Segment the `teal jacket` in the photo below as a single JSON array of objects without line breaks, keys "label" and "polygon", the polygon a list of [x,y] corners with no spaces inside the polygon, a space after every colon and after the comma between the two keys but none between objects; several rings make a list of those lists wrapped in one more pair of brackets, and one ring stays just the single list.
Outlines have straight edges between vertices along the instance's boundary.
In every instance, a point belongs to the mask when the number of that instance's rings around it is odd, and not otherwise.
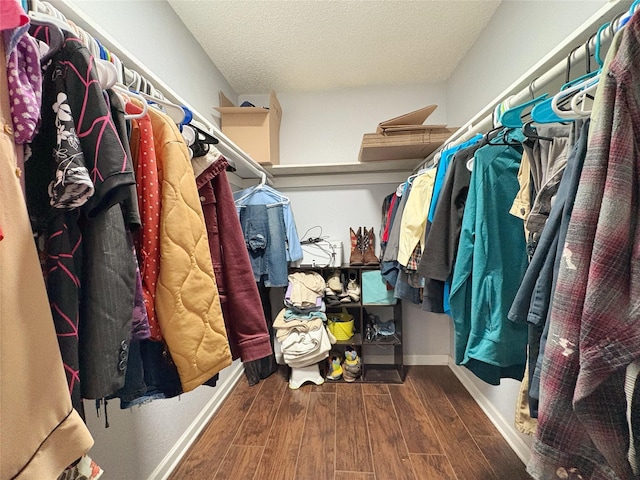
[{"label": "teal jacket", "polygon": [[[499,384],[501,378],[522,379],[526,363],[527,325],[512,323],[507,315],[527,267],[526,245],[523,228],[523,221],[508,213],[519,189],[517,176],[523,150],[518,142],[524,139],[521,130],[508,133],[508,140],[516,145],[487,145],[476,151],[467,201],[465,208],[457,257],[452,280],[450,304],[455,330],[455,363],[465,366],[481,379],[493,385]],[[501,134],[491,142],[502,142],[505,137]]]}]

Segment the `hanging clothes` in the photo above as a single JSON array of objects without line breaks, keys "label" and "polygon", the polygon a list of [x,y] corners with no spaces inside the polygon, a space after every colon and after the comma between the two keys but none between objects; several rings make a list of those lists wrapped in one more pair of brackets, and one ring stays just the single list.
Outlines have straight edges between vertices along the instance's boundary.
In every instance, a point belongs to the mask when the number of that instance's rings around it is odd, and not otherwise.
[{"label": "hanging clothes", "polygon": [[569,220],[572,212],[583,163],[587,148],[587,135],[589,123],[585,121],[576,144],[570,153],[549,217],[539,238],[538,245],[508,314],[512,321],[529,324],[529,403],[532,417],[537,418],[538,412],[540,370],[544,351],[543,330],[548,330],[548,316],[552,302]]},{"label": "hanging clothes", "polygon": [[244,238],[249,254],[251,267],[254,273],[254,281],[259,282],[263,281],[267,287],[286,287],[288,266],[286,258],[286,250],[285,225],[283,213],[283,206],[279,204],[271,204],[269,205],[247,205],[240,208],[240,221],[244,234]]},{"label": "hanging clothes", "polygon": [[461,150],[480,142],[483,138],[483,134],[477,134],[467,141],[449,148],[441,152],[440,159],[437,168],[437,174],[435,180],[434,189],[432,197],[432,201],[429,209],[428,218],[429,223],[433,223],[436,209],[440,198],[440,193],[444,183],[450,163],[456,153]]},{"label": "hanging clothes", "polygon": [[380,235],[380,259],[383,259],[388,240],[389,230],[394,219],[398,203],[398,196],[395,191],[394,193],[388,195],[383,202],[382,211],[382,217]]},{"label": "hanging clothes", "polygon": [[[238,215],[241,215],[242,206],[268,205],[281,204],[285,230],[284,232],[277,231],[277,237],[285,239],[286,251],[286,262],[296,262],[304,257],[290,202],[284,201],[281,193],[267,185],[262,185],[258,187],[253,187],[233,193],[234,200],[238,209]],[[272,213],[272,225],[275,218],[280,215]]]},{"label": "hanging clothes", "polygon": [[437,169],[432,168],[421,174],[411,180],[412,187],[405,205],[400,223],[400,235],[397,260],[401,266],[406,268],[417,244],[423,252],[424,250],[425,234],[426,223],[433,192]]},{"label": "hanging clothes", "polygon": [[425,277],[425,284],[423,294],[423,310],[439,313],[450,313],[449,301],[450,283],[458,250],[461,226],[471,177],[469,162],[473,162],[473,158],[477,150],[487,142],[483,139],[477,141],[470,146],[460,149],[453,155],[439,197],[438,203],[434,213],[432,222],[427,222],[426,230],[425,251],[430,253],[423,256],[418,267],[418,273]]},{"label": "hanging clothes", "polygon": [[403,182],[398,188],[396,193],[400,200],[396,202],[397,207],[388,225],[387,245],[381,259],[381,272],[384,279],[390,287],[395,288],[400,270],[397,260],[399,248],[400,236],[400,224],[407,200],[411,190],[411,184],[408,182]]},{"label": "hanging clothes", "polygon": [[[94,59],[80,42],[66,31],[64,42],[44,72],[42,125],[32,144],[33,155],[26,165],[27,201],[34,231],[45,235],[45,272],[50,302],[74,405],[79,412],[83,412],[81,397],[96,398],[113,394],[123,386],[128,344],[131,334],[131,321],[135,283],[135,266],[126,237],[125,222],[121,202],[131,206],[136,204],[129,200],[135,180],[127,155],[111,117],[105,97],[96,77]],[[91,373],[91,384],[82,390],[83,370]],[[43,42],[48,36],[46,28],[38,29],[38,39]],[[128,215],[135,219],[138,213],[130,208]],[[111,235],[112,244],[102,234]],[[105,288],[106,277],[109,287]]]},{"label": "hanging clothes", "polygon": [[153,130],[161,194],[160,229],[160,261],[155,302],[158,319],[162,333],[180,376],[183,390],[187,392],[207,381],[231,363],[231,355],[228,342],[206,234],[206,226],[187,147],[175,123],[165,114],[150,108],[149,112]]},{"label": "hanging clothes", "polygon": [[[592,113],[588,147],[572,214],[568,227],[551,310],[549,333],[545,348],[541,374],[539,422],[528,470],[536,479],[546,479],[569,469],[584,478],[637,479],[629,460],[630,429],[627,419],[627,404],[624,389],[625,369],[640,356],[640,325],[637,314],[640,295],[639,265],[640,225],[638,221],[639,158],[636,139],[640,136],[640,98],[637,87],[640,82],[640,17],[636,13],[614,39],[601,74]],[[637,412],[637,402],[629,407]]]},{"label": "hanging clothes", "polygon": [[534,197],[525,221],[525,227],[528,233],[528,254],[532,256],[543,230],[565,169],[570,148],[570,133],[573,126],[557,125],[538,125],[536,129],[536,135],[542,138],[526,139],[523,143],[530,165],[532,191]]},{"label": "hanging clothes", "polygon": [[207,227],[208,241],[228,338],[233,358],[241,358],[243,362],[258,360],[272,355],[273,351],[257,285],[254,280],[248,253],[244,245],[243,234],[236,211],[230,186],[226,174],[227,160],[211,145],[206,156],[192,158],[193,163],[198,165],[197,185]]},{"label": "hanging clothes", "polygon": [[0,370],[0,446],[0,478],[21,480],[55,478],[69,465],[87,452],[93,446],[93,440],[77,411],[73,409],[53,325],[53,321],[22,190],[11,117],[4,37],[11,38],[13,33],[24,32],[27,19],[23,12],[11,2],[3,1],[0,5],[0,123],[3,127],[0,131],[0,222],[4,235],[0,243]]},{"label": "hanging clothes", "polygon": [[522,151],[520,143],[524,137],[520,131],[499,134],[496,140],[509,145],[486,145],[475,152],[469,191],[465,208],[458,252],[453,275],[450,299],[451,310],[455,328],[455,363],[463,365],[487,383],[498,385],[501,378],[522,379],[526,362],[527,327],[509,322],[507,312],[526,269],[526,253],[521,221],[508,213],[519,188],[517,177]]},{"label": "hanging clothes", "polygon": [[[145,113],[142,117],[133,119],[131,128],[130,145],[135,171],[138,201],[138,205],[144,227],[137,232],[134,238],[136,251],[141,271],[144,302],[147,313],[150,331],[150,338],[156,341],[162,340],[162,336],[156,313],[155,299],[160,261],[160,186],[157,162],[154,144],[153,128],[149,114]],[[140,115],[143,111],[141,106],[132,99],[125,106],[126,114]]]}]

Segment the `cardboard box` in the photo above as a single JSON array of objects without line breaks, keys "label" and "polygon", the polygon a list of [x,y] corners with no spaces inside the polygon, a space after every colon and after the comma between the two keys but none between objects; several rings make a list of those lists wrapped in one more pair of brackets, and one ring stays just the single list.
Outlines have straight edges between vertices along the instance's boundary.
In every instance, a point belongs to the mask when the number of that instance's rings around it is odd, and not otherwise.
[{"label": "cardboard box", "polygon": [[282,114],[282,110],[275,93],[271,91],[269,108],[257,107],[236,107],[223,93],[219,91],[220,106],[215,109],[221,113],[221,131],[257,162],[263,165],[279,165],[279,134]]},{"label": "cardboard box", "polygon": [[431,126],[427,125],[423,125],[427,118],[437,109],[437,105],[433,104],[406,114],[382,122],[377,126],[376,133],[381,134],[402,133],[410,131],[420,131],[427,130],[431,128],[442,128],[444,125]]},{"label": "cardboard box", "polygon": [[428,129],[408,130],[401,134],[397,132],[388,135],[376,133],[364,134],[359,154],[359,162],[411,159],[423,159],[439,148],[458,128],[444,128],[440,126],[426,126]]}]

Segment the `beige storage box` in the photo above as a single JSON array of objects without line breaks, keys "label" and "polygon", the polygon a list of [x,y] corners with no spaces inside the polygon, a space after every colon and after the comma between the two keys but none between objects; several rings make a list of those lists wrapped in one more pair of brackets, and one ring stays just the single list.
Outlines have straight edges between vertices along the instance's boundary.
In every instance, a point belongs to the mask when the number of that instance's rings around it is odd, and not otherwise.
[{"label": "beige storage box", "polygon": [[261,164],[267,166],[279,164],[279,134],[282,114],[282,110],[275,93],[271,91],[269,108],[257,107],[236,107],[222,92],[219,93],[220,107],[215,107],[221,116],[221,131],[249,155],[252,159]]}]

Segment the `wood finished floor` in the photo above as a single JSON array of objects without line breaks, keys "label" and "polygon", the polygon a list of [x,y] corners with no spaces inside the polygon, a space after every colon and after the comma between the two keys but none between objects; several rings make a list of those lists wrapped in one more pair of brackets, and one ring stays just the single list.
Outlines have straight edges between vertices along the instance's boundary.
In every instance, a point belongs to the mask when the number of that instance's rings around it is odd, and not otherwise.
[{"label": "wood finished floor", "polygon": [[289,389],[283,371],[276,374],[250,388],[243,377],[171,475],[169,480],[281,480],[520,480],[530,479],[522,463],[448,367],[422,366],[409,368],[405,384],[396,385],[328,383],[318,386],[306,384],[296,391]]}]

